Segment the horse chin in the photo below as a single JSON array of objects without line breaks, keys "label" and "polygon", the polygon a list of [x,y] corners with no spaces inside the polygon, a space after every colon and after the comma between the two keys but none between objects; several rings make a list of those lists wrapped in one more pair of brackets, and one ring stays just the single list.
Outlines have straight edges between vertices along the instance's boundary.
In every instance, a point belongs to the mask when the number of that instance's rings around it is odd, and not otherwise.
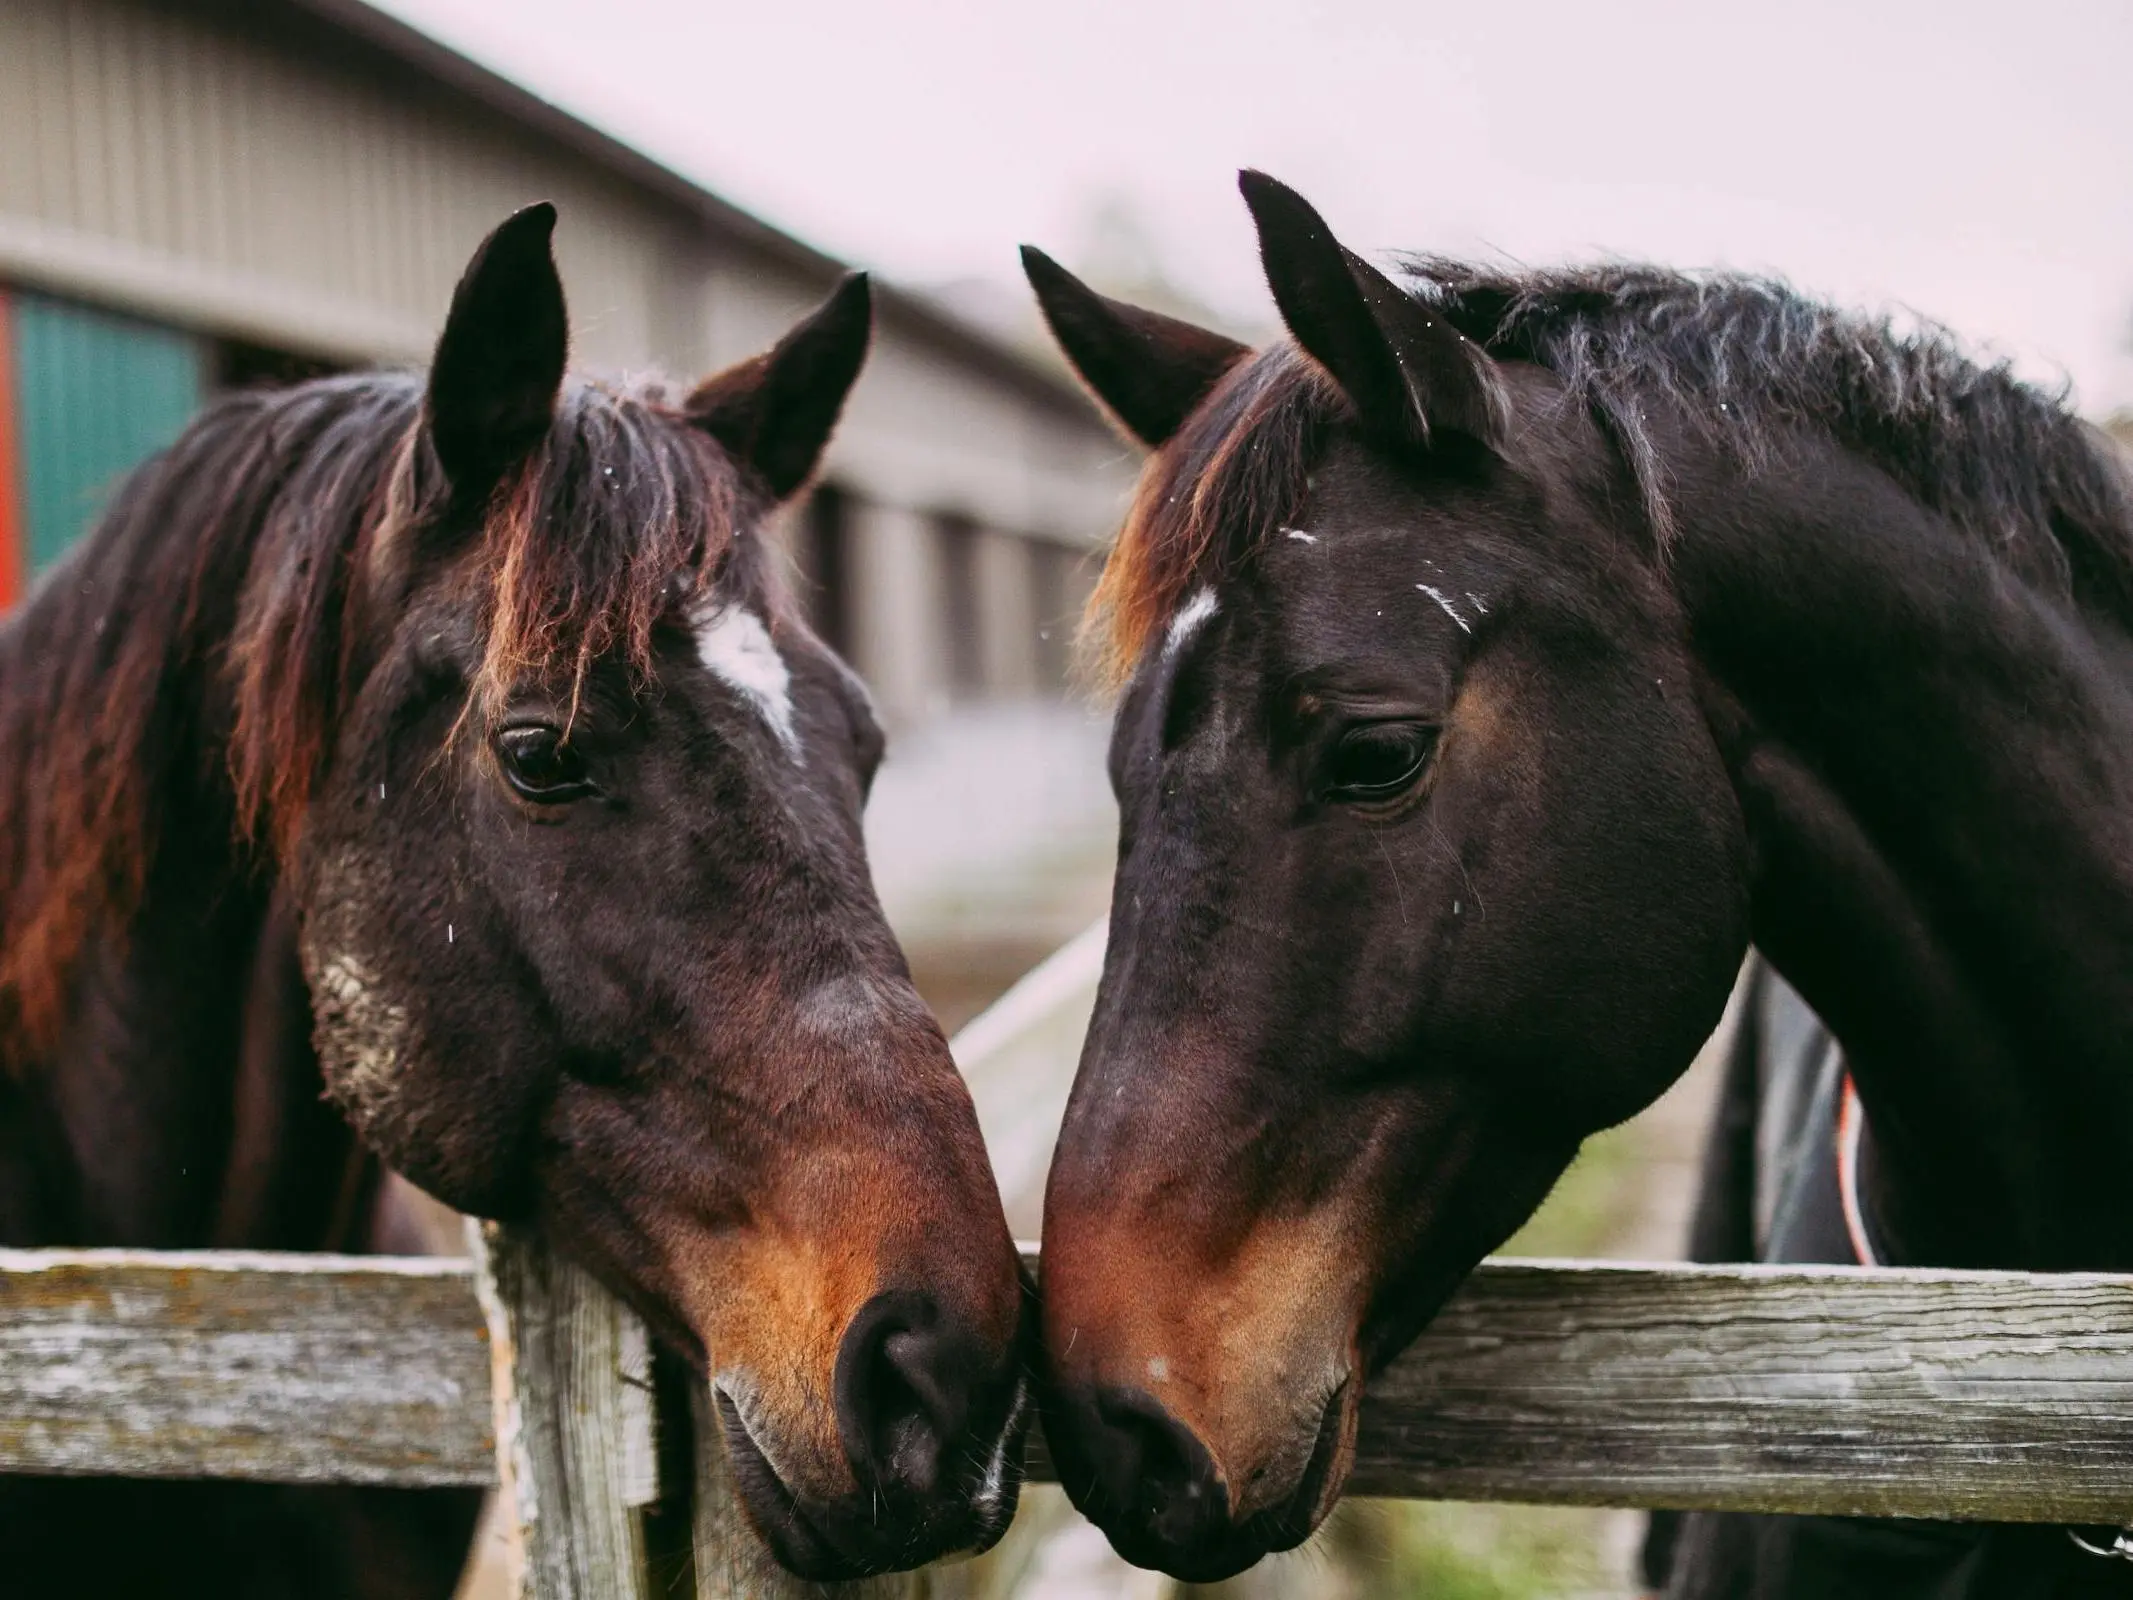
[{"label": "horse chin", "polygon": [[734,1399],[723,1390],[714,1387],[713,1395],[722,1426],[733,1485],[750,1522],[781,1565],[800,1578],[816,1582],[837,1582],[869,1576],[871,1570],[842,1555],[810,1521],[798,1496],[789,1490],[748,1428]]},{"label": "horse chin", "polygon": [[[1026,1381],[1018,1388],[1008,1422],[983,1471],[966,1495],[932,1507],[890,1506],[865,1489],[826,1503],[809,1503],[789,1486],[748,1426],[738,1403],[722,1386],[713,1386],[733,1483],[747,1517],[778,1562],[797,1577],[816,1583],[845,1582],[940,1562],[976,1558],[998,1543],[1012,1522],[1019,1497],[1024,1449],[1034,1413]],[[881,1528],[895,1528],[894,1539],[882,1538]]]},{"label": "horse chin", "polygon": [[1309,1453],[1292,1488],[1281,1499],[1233,1520],[1229,1483],[1217,1478],[1205,1499],[1185,1518],[1158,1513],[1124,1518],[1113,1496],[1074,1493],[1075,1503],[1100,1526],[1119,1555],[1136,1566],[1161,1571],[1186,1584],[1213,1584],[1232,1578],[1265,1557],[1300,1547],[1315,1533],[1338,1499],[1353,1466],[1357,1383],[1343,1380],[1325,1402]]}]

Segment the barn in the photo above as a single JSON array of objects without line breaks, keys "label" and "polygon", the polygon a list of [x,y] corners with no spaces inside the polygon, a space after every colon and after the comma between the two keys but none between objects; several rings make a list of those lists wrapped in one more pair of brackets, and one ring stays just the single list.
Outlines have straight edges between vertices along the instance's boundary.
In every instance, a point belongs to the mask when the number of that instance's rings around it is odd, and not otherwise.
[{"label": "barn", "polygon": [[[0,607],[15,600],[87,528],[116,477],[167,440],[218,389],[426,357],[457,274],[475,242],[508,211],[539,197],[559,204],[558,254],[572,301],[576,363],[591,370],[700,373],[761,349],[828,290],[847,267],[359,0],[7,0],[0,26]],[[1057,912],[1015,865],[1064,836],[1082,840],[1078,863],[1108,830],[1088,716],[1065,709],[1069,635],[1101,540],[1113,525],[1132,464],[1061,369],[971,326],[920,294],[880,291],[875,346],[815,495],[781,529],[817,628],[860,667],[897,737],[895,767],[875,810],[883,891],[907,936],[951,966],[976,949],[1008,976],[1090,911],[1089,873],[1077,864]],[[976,823],[950,803],[990,781],[996,801]],[[976,912],[955,875],[1006,889]]]},{"label": "barn", "polygon": [[[112,477],[167,439],[206,396],[223,387],[425,357],[453,282],[473,243],[511,208],[547,196],[562,209],[558,250],[576,314],[576,360],[592,369],[702,371],[757,350],[825,292],[845,267],[384,14],[351,0],[12,0],[0,13],[0,276],[8,373],[0,521],[0,596],[15,596],[81,532]],[[819,494],[792,534],[822,631],[854,656],[895,718],[910,722],[958,700],[1029,693],[1058,682],[1064,659],[1054,622],[1074,608],[1083,554],[1111,523],[1125,469],[1119,450],[1065,376],[914,294],[884,292],[877,345]]]}]

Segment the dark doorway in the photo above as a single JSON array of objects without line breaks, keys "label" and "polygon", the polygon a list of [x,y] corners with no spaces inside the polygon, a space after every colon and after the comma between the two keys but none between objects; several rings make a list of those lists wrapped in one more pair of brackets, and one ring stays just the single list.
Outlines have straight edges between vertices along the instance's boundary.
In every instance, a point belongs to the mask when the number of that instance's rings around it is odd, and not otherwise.
[{"label": "dark doorway", "polygon": [[824,483],[816,487],[803,512],[796,542],[796,555],[802,581],[803,601],[809,624],[823,641],[847,661],[852,660],[855,628],[853,619],[851,497],[836,484]]},{"label": "dark doorway", "polygon": [[1042,540],[1032,540],[1029,545],[1029,571],[1037,629],[1036,645],[1039,686],[1047,692],[1066,689],[1072,674],[1074,640],[1084,597],[1083,551]]},{"label": "dark doorway", "polygon": [[978,565],[980,529],[969,517],[945,512],[936,518],[936,536],[942,584],[950,689],[959,697],[977,694],[984,689],[984,658]]},{"label": "dark doorway", "polygon": [[224,339],[214,345],[211,384],[216,391],[285,387],[346,370],[345,365],[244,341]]}]

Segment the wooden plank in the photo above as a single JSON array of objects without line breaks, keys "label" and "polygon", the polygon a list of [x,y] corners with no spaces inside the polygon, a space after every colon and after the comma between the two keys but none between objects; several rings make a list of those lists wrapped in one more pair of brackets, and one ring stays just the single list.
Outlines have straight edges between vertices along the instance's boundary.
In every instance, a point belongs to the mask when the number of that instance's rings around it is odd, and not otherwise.
[{"label": "wooden plank", "polygon": [[514,1507],[511,1575],[523,1600],[649,1600],[640,1511],[657,1497],[649,1340],[641,1320],[582,1269],[551,1252],[537,1236],[519,1230],[469,1223],[475,1280],[490,1334],[498,1481]]},{"label": "wooden plank", "polygon": [[290,1254],[0,1251],[0,1472],[415,1485],[477,1484],[493,1481],[487,1335],[462,1262]]},{"label": "wooden plank", "polygon": [[[2101,1523],[2133,1517],[2133,1278],[1495,1262],[1483,1266],[1414,1347],[1371,1387],[1360,1431],[1356,1491],[1379,1495]],[[0,1252],[0,1470],[420,1484],[494,1482],[487,1339],[462,1263],[355,1258]],[[1032,1476],[1047,1477],[1038,1440]]]},{"label": "wooden plank", "polygon": [[1573,1263],[1488,1263],[1367,1394],[1353,1488],[1361,1494],[1655,1507],[2115,1524],[2133,1516],[2133,1277],[1722,1267],[1623,1267]]}]

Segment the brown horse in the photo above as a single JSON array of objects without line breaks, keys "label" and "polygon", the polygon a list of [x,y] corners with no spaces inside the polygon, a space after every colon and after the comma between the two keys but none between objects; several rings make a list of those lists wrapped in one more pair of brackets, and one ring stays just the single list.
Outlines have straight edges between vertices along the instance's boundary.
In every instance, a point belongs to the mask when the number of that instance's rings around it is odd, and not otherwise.
[{"label": "brown horse", "polygon": [[[1154,453],[1100,587],[1098,623],[1124,685],[1110,761],[1123,821],[1106,972],[1049,1184],[1043,1286],[1048,1435],[1068,1488],[1130,1559],[1209,1579],[1305,1538],[1343,1486],[1364,1382],[1538,1204],[1588,1135],[1639,1110],[1684,1069],[1717,1020],[1751,939],[1836,1033],[1865,1109],[1859,1200],[1883,1261],[2044,1269],[2133,1266],[2133,494],[2109,447],[2056,403],[1928,333],[1901,334],[1759,281],[1626,267],[1523,275],[1423,259],[1405,287],[1345,250],[1299,196],[1246,175],[1270,286],[1292,337],[1260,352],[1097,296],[1033,253],[1030,272],[1056,334],[1095,392]],[[1685,1536],[1676,1593],[1797,1597],[2125,1592],[2133,1569],[2084,1556],[2060,1531],[1735,1519]]]},{"label": "brown horse", "polygon": [[[862,688],[780,599],[761,540],[763,518],[806,481],[865,356],[869,291],[856,276],[772,350],[683,393],[565,381],[567,321],[545,204],[510,218],[472,258],[426,379],[370,374],[224,399],[126,484],[103,523],[0,633],[0,1236],[9,1245],[374,1248],[380,1160],[462,1211],[537,1224],[633,1304],[714,1385],[743,1496],[782,1561],[822,1579],[902,1567],[995,1539],[1013,1511],[1022,1427],[1024,1289],[968,1097],[878,909],[859,818],[883,742]],[[0,1587],[21,1594],[444,1595],[457,1577],[477,1504],[469,1494],[17,1480],[0,1489]]]}]

